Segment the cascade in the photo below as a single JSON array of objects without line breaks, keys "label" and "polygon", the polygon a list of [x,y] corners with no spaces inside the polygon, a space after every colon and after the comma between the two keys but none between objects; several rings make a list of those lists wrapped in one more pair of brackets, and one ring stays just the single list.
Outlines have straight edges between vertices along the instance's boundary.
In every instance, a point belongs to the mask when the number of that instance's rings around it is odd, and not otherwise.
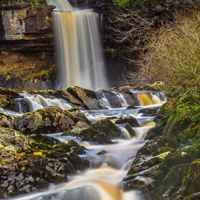
[{"label": "cascade", "polygon": [[[144,145],[144,139],[148,130],[154,126],[154,116],[146,116],[139,112],[140,110],[155,107],[164,103],[165,95],[159,92],[139,91],[132,91],[132,95],[141,99],[143,98],[143,104],[150,104],[148,105],[139,105],[131,109],[121,108],[121,105],[127,106],[126,99],[124,95],[117,92],[105,92],[102,91],[95,93],[99,95],[99,103],[102,98],[111,97],[116,99],[121,102],[119,108],[108,110],[82,110],[81,112],[85,114],[90,121],[94,122],[101,119],[109,118],[114,121],[120,118],[134,117],[138,121],[139,127],[131,127],[135,132],[135,136],[131,135],[130,130],[125,128],[123,124],[116,124],[121,130],[121,137],[113,139],[114,144],[96,145],[80,141],[78,137],[74,140],[87,148],[85,157],[89,158],[91,165],[91,169],[78,173],[77,175],[69,176],[69,182],[56,185],[52,185],[49,189],[45,191],[22,196],[14,198],[17,200],[47,200],[45,199],[54,200],[56,199],[61,200],[69,199],[70,200],[76,199],[77,200],[83,199],[84,200],[129,200],[144,200],[138,192],[133,190],[128,192],[123,192],[122,185],[123,179],[126,175],[137,152],[140,147]],[[22,94],[20,95],[29,101],[32,110],[34,110],[48,106],[57,105],[63,109],[67,108],[63,106],[72,106],[64,100],[53,98],[46,98],[40,95]],[[73,138],[70,136],[62,136],[59,134],[48,134],[63,142],[67,142]],[[105,150],[105,154],[97,154],[103,150]],[[1,112],[5,113],[5,110],[0,111]],[[16,102],[20,102],[19,98]]]},{"label": "cascade", "polygon": [[47,4],[57,6],[53,13],[53,19],[55,36],[56,50],[56,54],[58,62],[59,70],[57,78],[57,85],[59,85],[59,89],[61,88],[65,88],[69,86],[77,85],[85,88],[94,90],[101,89],[106,87],[106,81],[104,67],[104,62],[103,57],[101,51],[101,47],[99,37],[97,21],[98,16],[90,10],[79,10],[75,9],[70,5],[68,1],[62,0],[47,0]]}]

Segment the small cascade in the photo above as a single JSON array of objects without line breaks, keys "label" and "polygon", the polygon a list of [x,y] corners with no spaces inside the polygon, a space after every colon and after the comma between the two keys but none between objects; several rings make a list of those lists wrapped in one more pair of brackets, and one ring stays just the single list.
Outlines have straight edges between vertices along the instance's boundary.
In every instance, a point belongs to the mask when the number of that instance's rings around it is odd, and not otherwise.
[{"label": "small cascade", "polygon": [[153,103],[152,99],[146,94],[137,94],[138,97],[140,101],[142,106],[146,106],[154,104]]},{"label": "small cascade", "polygon": [[102,106],[103,107],[110,109],[117,108],[127,108],[128,106],[127,102],[122,93],[121,93],[114,91],[107,92],[101,91],[97,91],[96,94],[97,98]]},{"label": "small cascade", "polygon": [[18,103],[19,109],[19,113],[22,114],[23,112],[22,107],[20,102]]},{"label": "small cascade", "polygon": [[105,76],[104,64],[104,60],[101,52],[101,48],[97,23],[98,16],[90,10],[76,10],[70,5],[68,1],[58,0],[47,0],[47,4],[57,6],[53,13],[53,21],[54,25],[57,57],[59,68],[59,73],[57,79],[57,84],[62,86],[60,88],[66,88],[69,86],[77,85],[87,89],[91,89],[95,90],[105,88],[107,87]]},{"label": "small cascade", "polygon": [[129,132],[126,128],[122,127],[121,130],[122,133],[124,138],[127,139],[131,139],[131,136]]},{"label": "small cascade", "polygon": [[127,103],[126,99],[124,98],[123,94],[115,91],[111,91],[111,94],[112,92],[115,96],[116,94],[116,97],[120,100],[121,104],[121,107],[125,108],[129,106]]},{"label": "small cascade", "polygon": [[25,94],[21,93],[21,94],[24,98],[21,99],[21,100],[17,100],[19,107],[16,111],[20,113],[24,113],[22,103],[21,103],[22,99],[27,100],[29,105],[29,110],[27,110],[27,112],[30,111],[36,111],[36,110],[44,108],[50,106],[57,106],[64,110],[67,110],[72,108],[72,105],[66,101],[62,99],[56,99],[46,98],[40,95],[35,95]]},{"label": "small cascade", "polygon": [[158,106],[163,104],[167,99],[166,94],[165,96],[164,92],[148,91],[144,91],[130,90],[130,92],[132,95],[135,101],[135,105],[138,106],[149,106],[158,105]]},{"label": "small cascade", "polygon": [[32,96],[28,97],[25,98],[29,101],[30,111],[35,111],[42,108],[44,107],[42,106],[40,101],[39,103],[36,98]]}]

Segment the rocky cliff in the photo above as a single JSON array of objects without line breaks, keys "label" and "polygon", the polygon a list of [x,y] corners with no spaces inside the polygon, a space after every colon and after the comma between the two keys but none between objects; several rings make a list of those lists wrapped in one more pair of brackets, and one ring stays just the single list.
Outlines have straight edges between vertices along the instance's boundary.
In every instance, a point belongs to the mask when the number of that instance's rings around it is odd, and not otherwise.
[{"label": "rocky cliff", "polygon": [[30,52],[37,51],[53,51],[53,42],[52,25],[51,12],[54,7],[46,5],[45,0],[39,0],[38,2],[34,1],[15,1],[3,0],[0,6],[0,51],[32,51]]}]

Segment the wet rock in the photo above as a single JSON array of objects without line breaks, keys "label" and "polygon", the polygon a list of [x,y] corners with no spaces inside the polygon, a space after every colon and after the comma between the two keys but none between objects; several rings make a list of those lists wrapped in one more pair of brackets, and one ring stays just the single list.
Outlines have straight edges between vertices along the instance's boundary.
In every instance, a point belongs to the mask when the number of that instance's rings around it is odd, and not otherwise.
[{"label": "wet rock", "polygon": [[73,128],[70,132],[66,133],[67,134],[78,137],[80,140],[84,141],[88,141],[94,144],[110,144],[112,143],[110,139],[109,139],[105,133],[98,131],[90,127],[86,128],[81,128],[77,129],[77,127],[75,131]]},{"label": "wet rock", "polygon": [[163,131],[163,135],[172,137],[177,138],[179,133],[183,132],[191,123],[192,122],[191,119],[186,117],[187,118],[179,119],[179,117],[175,115],[176,116],[170,117],[165,126]]},{"label": "wet rock", "polygon": [[10,90],[3,88],[0,87],[0,107],[7,109],[8,109],[12,110],[13,108],[13,100],[14,98],[18,98],[22,97],[18,94]]},{"label": "wet rock", "polygon": [[69,129],[74,125],[75,125],[78,120],[78,118],[73,117],[73,116],[69,111],[65,110],[63,110],[55,106],[50,106],[52,107],[47,107],[43,109],[39,109],[39,110],[28,113],[26,113],[23,115],[14,117],[11,124],[16,129],[27,135],[29,135],[33,133],[41,134],[42,133],[51,133],[62,132]]},{"label": "wet rock", "polygon": [[[156,154],[153,153],[158,151],[155,151],[162,147],[173,148],[175,149],[178,148],[179,145],[177,141],[171,138],[162,136],[159,136],[155,138],[154,139],[147,142],[143,147],[138,150],[137,155],[142,155],[147,156],[155,154],[154,155]],[[158,152],[157,154],[159,154]]]},{"label": "wet rock", "polygon": [[65,89],[56,91],[55,92],[53,96],[55,96],[55,97],[64,99],[70,102],[75,105],[82,106],[84,106],[83,102],[75,97],[75,96],[71,94],[66,90]]},{"label": "wet rock", "polygon": [[104,150],[101,151],[96,154],[99,155],[106,154],[108,152]]},{"label": "wet rock", "polygon": [[[2,154],[0,161],[0,170],[1,174],[0,178],[1,182],[0,191],[0,198],[7,198],[18,195],[24,193],[28,193],[38,191],[42,189],[47,187],[49,183],[60,183],[64,181],[66,182],[68,178],[68,175],[73,174],[78,170],[84,170],[89,168],[89,162],[87,159],[79,157],[77,154],[85,154],[85,148],[78,145],[75,141],[71,140],[66,143],[61,143],[57,140],[53,138],[46,136],[36,135],[32,135],[28,138],[22,134],[19,136],[15,136],[16,145],[18,148],[18,152],[12,152],[12,158],[8,159],[8,157],[3,159]],[[28,148],[20,147],[22,142],[19,141],[21,135],[27,140],[23,141],[24,147],[28,142]],[[13,132],[10,128],[8,132]],[[15,132],[19,133],[18,131],[12,130]]]},{"label": "wet rock", "polygon": [[87,124],[82,122],[78,122],[75,127],[71,130],[64,132],[63,135],[70,135],[78,137],[80,140],[84,141],[88,141],[94,144],[110,144],[112,143],[111,139],[120,137],[121,133],[120,129],[115,125],[108,119],[103,119],[105,120],[100,120],[90,125]]},{"label": "wet rock", "polygon": [[47,145],[57,145],[61,143],[58,139],[51,137],[43,135],[36,134],[32,134],[34,135],[30,135],[28,138],[29,140],[29,144],[32,145],[34,144],[32,143],[39,143]]},{"label": "wet rock", "polygon": [[164,117],[160,120],[158,122],[155,127],[151,128],[147,133],[146,139],[152,139],[158,136],[161,136],[163,133],[163,131],[168,119],[169,119],[169,116],[168,115]]},{"label": "wet rock", "polygon": [[137,121],[134,117],[129,116],[127,117],[122,117],[114,122],[116,123],[114,124],[119,124],[128,123],[133,127],[139,127],[139,125]]},{"label": "wet rock", "polygon": [[131,136],[131,137],[135,137],[136,135],[135,131],[133,130],[129,123],[125,123],[124,122],[123,127],[126,128]]},{"label": "wet rock", "polygon": [[70,94],[74,96],[83,103],[86,109],[93,110],[98,110],[99,108],[99,103],[96,97],[96,95],[94,91],[85,89],[82,88],[77,86],[72,86],[74,87],[68,87],[67,90]]},{"label": "wet rock", "polygon": [[143,113],[144,116],[156,116],[157,114],[157,110],[158,112],[159,107],[155,107],[153,108],[146,108],[142,109],[137,113]]},{"label": "wet rock", "polygon": [[2,114],[0,114],[0,127],[10,127],[10,122],[12,118],[9,116]]},{"label": "wet rock", "polygon": [[121,133],[120,129],[114,124],[112,122],[110,119],[102,119],[104,120],[100,120],[92,124],[90,127],[98,131],[105,133],[106,135],[109,139],[118,138],[120,137]]},{"label": "wet rock", "polygon": [[76,123],[81,122],[85,123],[89,125],[92,124],[87,118],[78,108],[74,107],[75,108],[70,108],[72,109],[68,110],[72,116],[73,116]]},{"label": "wet rock", "polygon": [[0,130],[0,154],[3,155],[5,151],[9,153],[12,152],[18,153],[22,151],[25,151],[29,149],[28,141],[27,137],[23,134],[16,130],[14,130],[10,128],[5,128],[1,127]]}]

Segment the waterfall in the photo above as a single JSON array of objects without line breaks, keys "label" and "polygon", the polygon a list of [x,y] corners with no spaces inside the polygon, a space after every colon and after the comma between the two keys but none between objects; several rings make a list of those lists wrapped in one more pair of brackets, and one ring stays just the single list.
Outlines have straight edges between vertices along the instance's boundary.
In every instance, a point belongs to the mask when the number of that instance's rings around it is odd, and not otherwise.
[{"label": "waterfall", "polygon": [[102,57],[97,21],[98,16],[90,10],[76,10],[72,8],[70,4],[66,1],[62,0],[47,0],[48,4],[57,6],[53,13],[53,18],[55,35],[56,47],[56,54],[58,61],[59,70],[57,78],[57,84],[61,85],[61,88],[65,88],[69,86],[77,85],[87,89],[91,89],[95,90],[105,88],[106,86],[103,55]]}]

